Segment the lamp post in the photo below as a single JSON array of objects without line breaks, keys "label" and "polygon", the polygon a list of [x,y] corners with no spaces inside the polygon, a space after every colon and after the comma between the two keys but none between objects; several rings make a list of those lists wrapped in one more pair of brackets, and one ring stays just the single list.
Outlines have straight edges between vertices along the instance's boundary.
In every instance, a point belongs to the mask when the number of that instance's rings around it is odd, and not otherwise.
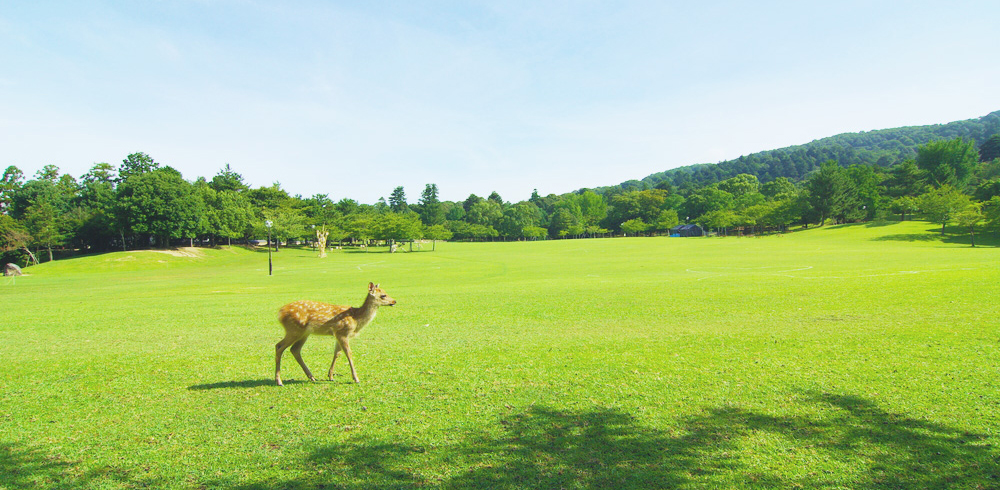
[{"label": "lamp post", "polygon": [[268,252],[269,272],[269,276],[272,275],[273,270],[272,263],[272,258],[270,245],[271,237],[271,229],[274,223],[270,220],[266,220],[265,223],[268,233],[268,242],[267,244]]}]

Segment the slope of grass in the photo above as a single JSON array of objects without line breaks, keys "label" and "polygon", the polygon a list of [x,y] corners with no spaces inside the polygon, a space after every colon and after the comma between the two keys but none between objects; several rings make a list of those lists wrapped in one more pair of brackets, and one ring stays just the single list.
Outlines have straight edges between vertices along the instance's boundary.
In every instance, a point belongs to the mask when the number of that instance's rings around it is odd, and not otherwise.
[{"label": "slope of grass", "polygon": [[[0,375],[0,488],[165,486],[250,488],[493,487],[511,488],[680,487],[992,488],[1000,485],[997,369],[1000,353],[997,248],[964,245],[927,223],[909,222],[880,227],[851,225],[762,238],[690,239],[646,238],[479,244],[439,243],[436,252],[404,254],[337,252],[322,260],[308,250],[287,249],[274,254],[275,276],[267,276],[267,253],[238,250],[204,250],[197,256],[121,252],[44,264],[1,286],[0,356],[7,366]],[[285,388],[273,387],[273,346],[282,335],[275,311],[296,298],[360,305],[368,281],[380,282],[399,304],[383,310],[353,346],[362,384],[352,384],[344,364],[335,380],[308,383],[289,354],[285,360]],[[314,372],[324,373],[334,350],[331,337],[313,337],[302,351]]]}]

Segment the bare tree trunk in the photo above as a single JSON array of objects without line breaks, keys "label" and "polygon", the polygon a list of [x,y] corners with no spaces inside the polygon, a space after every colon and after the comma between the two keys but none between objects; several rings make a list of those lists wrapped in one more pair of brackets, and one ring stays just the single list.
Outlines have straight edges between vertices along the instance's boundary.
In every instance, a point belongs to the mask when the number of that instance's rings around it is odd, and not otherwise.
[{"label": "bare tree trunk", "polygon": [[23,249],[28,255],[32,264],[38,265],[40,263],[39,262],[36,257],[30,250],[27,246],[24,246]]}]

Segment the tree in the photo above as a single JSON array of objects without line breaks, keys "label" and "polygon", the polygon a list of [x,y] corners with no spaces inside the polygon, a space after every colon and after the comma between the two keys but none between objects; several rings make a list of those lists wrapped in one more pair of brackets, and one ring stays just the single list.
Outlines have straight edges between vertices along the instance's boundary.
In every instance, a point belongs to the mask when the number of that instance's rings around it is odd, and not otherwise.
[{"label": "tree", "polygon": [[[305,218],[298,210],[288,206],[278,207],[279,208],[264,209],[262,214],[265,221],[271,221],[272,225],[271,233],[275,241],[275,251],[278,251],[282,240],[298,239],[303,237],[306,233]],[[263,228],[264,222],[259,222],[257,232],[262,235],[267,232]]]},{"label": "tree", "polygon": [[443,223],[445,219],[440,200],[438,197],[438,188],[436,184],[426,184],[425,188],[421,195],[419,202],[419,211],[421,219],[425,225],[431,226],[435,225],[439,225]]},{"label": "tree", "polygon": [[812,175],[806,183],[805,187],[808,192],[808,201],[819,217],[819,224],[823,225],[827,218],[834,216],[842,210],[846,199],[846,190],[847,184],[843,169],[832,159],[823,164],[817,172]]},{"label": "tree", "polygon": [[679,224],[679,219],[677,211],[672,209],[662,210],[656,222],[653,225],[654,229],[658,231],[667,231]]},{"label": "tree", "polygon": [[499,222],[498,230],[501,235],[512,238],[526,238],[525,230],[532,227],[538,227],[540,211],[532,202],[524,201],[504,209],[503,214]]},{"label": "tree", "polygon": [[916,163],[917,167],[924,171],[931,183],[937,187],[947,185],[961,189],[967,184],[979,159],[979,155],[973,140],[964,140],[960,137],[950,140],[932,141],[918,148]]},{"label": "tree", "polygon": [[634,218],[625,222],[621,224],[621,228],[623,232],[627,235],[632,235],[634,236],[645,232],[649,227],[642,219],[638,218]]},{"label": "tree", "polygon": [[709,186],[698,190],[688,196],[683,205],[681,211],[686,218],[685,222],[696,222],[701,220],[698,218],[714,211],[732,211],[735,206],[735,200],[732,194],[722,190],[715,186]]},{"label": "tree", "polygon": [[15,192],[21,187],[24,176],[22,171],[13,165],[7,167],[0,179],[0,214],[8,214]]},{"label": "tree", "polygon": [[116,169],[112,164],[101,162],[103,163],[95,163],[93,167],[80,178],[84,185],[91,183],[113,184],[117,180]]},{"label": "tree", "polygon": [[727,229],[737,223],[738,219],[737,215],[732,210],[726,209],[717,209],[704,214],[697,220],[706,228],[721,230],[724,236]]},{"label": "tree", "polygon": [[242,175],[233,171],[228,163],[220,170],[218,174],[212,178],[209,186],[216,191],[224,191],[243,192],[248,190],[249,188],[244,182]]},{"label": "tree", "polygon": [[81,176],[82,184],[78,194],[71,202],[71,207],[78,209],[78,220],[72,227],[75,231],[75,242],[82,248],[90,248],[100,250],[107,250],[112,244],[113,239],[117,234],[115,216],[115,192],[116,172],[114,166],[106,163],[96,163],[90,171]]},{"label": "tree", "polygon": [[503,212],[500,205],[491,200],[479,200],[474,203],[467,211],[465,219],[470,223],[496,228],[503,215]]},{"label": "tree", "polygon": [[945,228],[949,222],[953,221],[956,215],[970,205],[971,201],[969,197],[963,194],[952,186],[946,184],[938,188],[930,191],[920,196],[920,208],[931,222],[938,223],[942,225],[941,233],[944,234]]},{"label": "tree", "polygon": [[210,214],[213,218],[209,225],[216,235],[227,239],[229,246],[234,238],[242,238],[248,234],[257,218],[249,199],[244,193],[225,188],[215,191],[212,200],[206,202],[207,206],[215,211]]},{"label": "tree", "polygon": [[426,227],[423,234],[424,238],[432,240],[432,251],[436,249],[436,240],[449,240],[454,236],[453,232],[441,224],[437,224]]},{"label": "tree", "polygon": [[760,192],[768,199],[777,199],[794,194],[795,190],[795,186],[790,180],[785,177],[780,177],[772,181],[765,183],[760,186]]},{"label": "tree", "polygon": [[963,228],[968,229],[970,234],[971,246],[975,248],[975,231],[983,222],[985,217],[982,211],[982,203],[970,202],[966,206],[955,214],[955,219],[958,225]]},{"label": "tree", "polygon": [[488,196],[488,200],[493,202],[495,203],[502,208],[504,206],[504,202],[500,195],[495,191],[494,191]]},{"label": "tree", "polygon": [[995,159],[1000,158],[1000,133],[991,136],[983,142],[979,149],[980,162],[987,162]]},{"label": "tree", "polygon": [[49,261],[54,261],[52,247],[64,244],[67,237],[63,224],[63,216],[53,203],[49,201],[43,201],[34,204],[28,208],[24,215],[24,223],[35,245],[45,247],[48,253]]},{"label": "tree", "polygon": [[902,196],[895,199],[891,202],[890,208],[893,213],[900,214],[900,221],[905,221],[906,214],[911,214],[920,209],[920,202],[916,197],[910,196]]},{"label": "tree", "polygon": [[403,213],[409,210],[406,200],[404,189],[402,186],[397,186],[390,195],[388,203],[391,210],[396,213]]},{"label": "tree", "polygon": [[740,174],[736,176],[722,181],[718,183],[718,188],[731,194],[737,199],[747,194],[756,193],[759,191],[759,182],[756,176],[748,174]]},{"label": "tree", "polygon": [[117,193],[116,213],[120,223],[127,225],[131,231],[143,237],[156,237],[160,246],[168,247],[171,239],[195,237],[204,227],[201,220],[205,213],[204,203],[189,182],[185,181],[179,172],[170,167],[163,167],[148,172],[131,174],[118,186]]},{"label": "tree", "polygon": [[375,239],[386,240],[391,242],[402,241],[411,241],[420,237],[423,231],[423,227],[417,214],[413,211],[405,213],[385,213],[376,215],[373,225],[373,235]]},{"label": "tree", "polygon": [[926,174],[918,168],[915,160],[909,159],[889,169],[889,177],[885,182],[888,194],[894,197],[907,196],[911,196],[915,197],[920,195],[925,191],[926,183]]},{"label": "tree", "polygon": [[123,162],[118,173],[118,178],[119,182],[123,182],[133,175],[138,175],[148,173],[160,167],[159,164],[153,160],[150,156],[142,152],[138,152],[128,155]]}]

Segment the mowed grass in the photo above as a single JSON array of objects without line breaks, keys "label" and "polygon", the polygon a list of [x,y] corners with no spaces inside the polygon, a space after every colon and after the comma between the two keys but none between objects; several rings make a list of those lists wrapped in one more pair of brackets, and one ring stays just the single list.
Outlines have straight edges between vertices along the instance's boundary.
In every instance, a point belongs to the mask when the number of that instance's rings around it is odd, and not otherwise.
[{"label": "mowed grass", "polygon": [[[31,267],[29,277],[0,279],[0,488],[219,488],[1000,488],[1000,254],[995,242],[972,249],[959,238],[942,239],[928,222],[906,222],[884,226],[846,225],[758,238],[632,238],[509,243],[438,243],[436,251],[405,254],[336,252],[321,260],[309,249],[285,249],[274,255],[274,276],[267,276],[267,253],[239,249],[203,250],[195,257],[145,251],[83,257]],[[273,385],[274,344],[283,336],[275,315],[281,305],[301,298],[360,305],[369,281],[379,282],[399,303],[387,309],[352,343],[361,384],[352,384],[343,358],[334,381],[307,382],[289,352],[283,361],[284,388]],[[335,346],[331,337],[312,337],[303,348],[304,358],[316,374],[325,374]]]}]

